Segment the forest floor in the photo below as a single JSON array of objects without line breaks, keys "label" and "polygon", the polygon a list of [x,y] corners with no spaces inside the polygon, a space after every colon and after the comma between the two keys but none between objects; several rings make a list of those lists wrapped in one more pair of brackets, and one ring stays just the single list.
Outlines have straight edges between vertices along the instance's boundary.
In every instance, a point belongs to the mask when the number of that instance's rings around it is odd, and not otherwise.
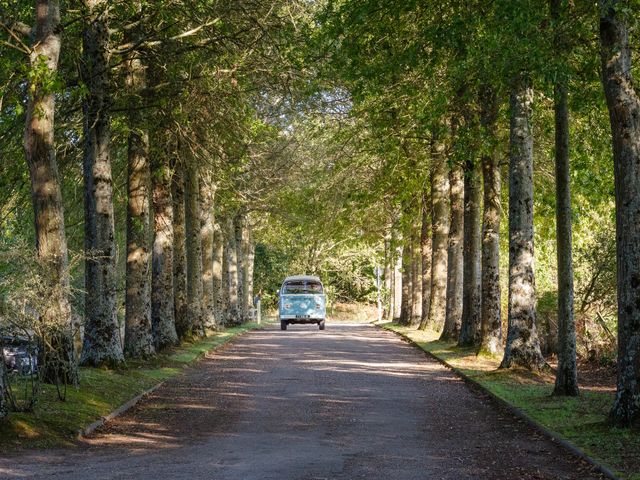
[{"label": "forest floor", "polygon": [[353,480],[360,478],[393,480],[442,479],[602,479],[591,467],[495,404],[487,395],[470,387],[442,364],[426,356],[394,334],[364,323],[330,322],[324,332],[312,326],[293,325],[284,333],[275,325],[243,335],[173,377],[131,409],[71,448],[0,455],[0,478],[61,479],[147,479],[304,480],[320,479]]},{"label": "forest floor", "polygon": [[384,324],[385,328],[398,332],[410,339],[422,348],[480,384],[494,394],[522,411],[531,418],[576,446],[590,456],[608,467],[621,477],[636,480],[640,480],[640,433],[636,430],[624,430],[611,427],[605,423],[615,392],[615,373],[610,368],[582,362],[579,366],[579,374],[581,393],[578,398],[561,398],[552,396],[554,377],[552,373],[539,375],[522,370],[498,370],[500,359],[487,357],[476,357],[474,349],[460,348],[452,344],[439,341],[437,332],[427,331],[423,332],[391,324]]},{"label": "forest floor", "polygon": [[[124,368],[115,370],[109,369],[79,368],[80,381],[78,387],[67,386],[65,400],[60,402],[55,385],[43,385],[33,412],[11,413],[9,417],[0,423],[0,453],[16,449],[41,449],[75,444],[79,431],[108,414],[128,401],[160,383],[182,372],[184,368],[208,352],[240,334],[257,327],[256,323],[241,326],[214,333],[203,339],[192,342],[186,342],[149,360],[143,361],[128,361]],[[17,396],[27,396],[21,391],[17,391]]]}]

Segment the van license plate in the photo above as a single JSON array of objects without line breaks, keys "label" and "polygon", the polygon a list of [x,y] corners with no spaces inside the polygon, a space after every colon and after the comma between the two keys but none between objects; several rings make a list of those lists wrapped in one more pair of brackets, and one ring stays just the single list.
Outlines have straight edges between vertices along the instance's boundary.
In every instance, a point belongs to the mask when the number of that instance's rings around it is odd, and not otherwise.
[{"label": "van license plate", "polygon": [[310,319],[310,316],[308,315],[298,315],[297,314],[296,319]]}]

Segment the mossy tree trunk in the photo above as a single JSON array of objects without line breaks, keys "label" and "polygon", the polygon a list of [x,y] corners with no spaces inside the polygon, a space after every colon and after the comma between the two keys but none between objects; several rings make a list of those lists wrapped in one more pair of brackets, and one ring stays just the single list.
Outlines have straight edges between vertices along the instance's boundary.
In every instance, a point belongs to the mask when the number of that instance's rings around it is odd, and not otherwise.
[{"label": "mossy tree trunk", "polygon": [[445,322],[447,306],[447,287],[449,219],[449,184],[447,176],[447,164],[444,152],[444,145],[435,139],[432,158],[431,181],[432,227],[432,249],[431,272],[431,300],[429,308],[429,324],[435,329],[441,329]]},{"label": "mossy tree trunk", "polygon": [[199,171],[194,159],[186,162],[185,177],[185,219],[186,241],[187,285],[187,323],[182,335],[199,337],[204,335],[203,307],[203,277],[200,202]]},{"label": "mossy tree trunk", "polygon": [[[150,181],[149,148],[149,135],[141,109],[143,105],[142,95],[146,86],[146,77],[145,68],[139,51],[132,51],[125,62],[127,74],[126,83],[129,95],[129,111],[128,115],[129,129],[128,145],[127,206],[127,244],[125,310],[125,354],[132,358],[147,358],[155,354],[155,350],[152,332],[151,311],[151,288],[150,263],[151,257],[149,249],[150,235],[150,216],[149,195]],[[127,36],[129,41],[134,42],[139,41],[143,29],[139,22],[137,27],[131,30],[131,34]]]},{"label": "mossy tree trunk", "polygon": [[481,224],[481,169],[480,162],[475,159],[468,159],[465,164],[464,183],[464,209],[463,298],[462,318],[459,339],[459,346],[480,346],[481,312],[481,254],[482,248],[480,222]]},{"label": "mossy tree trunk", "polygon": [[482,153],[483,190],[484,200],[482,235],[482,275],[481,336],[481,344],[480,351],[492,355],[498,355],[502,350],[502,328],[500,274],[500,228],[502,211],[501,202],[501,177],[499,157],[495,149],[496,139],[496,124],[498,112],[497,96],[493,90],[486,86],[482,88],[480,101],[481,107],[480,120],[484,135],[490,140],[492,151]]},{"label": "mossy tree trunk", "polygon": [[431,222],[431,197],[429,192],[424,191],[422,197],[421,220],[420,245],[420,250],[422,261],[421,277],[422,299],[422,308],[419,328],[422,330],[426,329],[428,325],[431,296],[431,271],[432,249]]},{"label": "mossy tree trunk", "polygon": [[84,142],[83,173],[85,185],[85,252],[87,256],[85,263],[85,324],[81,363],[85,365],[116,365],[122,363],[124,358],[117,316],[116,293],[116,249],[114,227],[113,192],[110,151],[111,146],[110,115],[111,100],[110,91],[110,35],[108,21],[108,0],[85,0],[86,17],[83,35],[83,50],[81,62],[81,75],[87,90],[83,104],[84,120]]},{"label": "mossy tree trunk", "polygon": [[534,264],[533,199],[533,128],[531,119],[533,98],[533,90],[530,79],[526,74],[521,74],[514,81],[510,98],[511,110],[510,133],[509,200],[509,279],[508,330],[506,347],[501,367],[508,368],[518,366],[533,370],[541,370],[546,364],[541,352],[536,325],[536,304]]},{"label": "mossy tree trunk", "polygon": [[174,307],[175,326],[179,338],[183,338],[188,331],[187,292],[187,271],[186,248],[185,189],[183,166],[181,162],[174,158],[173,166],[172,189],[173,211],[174,251],[173,265]]},{"label": "mossy tree trunk", "polygon": [[[572,251],[572,215],[570,189],[568,87],[566,73],[558,70],[554,87],[555,138],[556,207],[556,224],[558,283],[558,363],[554,391],[555,395],[577,396],[579,392],[577,373],[576,344]],[[562,58],[563,52],[562,22],[566,20],[566,12],[562,5],[562,0],[551,0],[550,4],[552,17],[554,22],[554,44],[556,55]]]},{"label": "mossy tree trunk", "polygon": [[447,341],[457,341],[460,333],[463,302],[463,265],[464,205],[464,174],[462,164],[453,161],[449,171],[450,224],[448,239],[447,258],[448,256],[447,267],[446,313],[443,330],[440,339]]},{"label": "mossy tree trunk", "polygon": [[640,424],[640,199],[638,193],[640,189],[640,101],[633,85],[629,31],[624,10],[628,3],[616,0],[603,0],[600,4],[600,39],[604,89],[610,116],[614,163],[616,204],[618,313],[618,368],[617,389],[611,416],[613,424],[620,427],[628,427]]},{"label": "mossy tree trunk", "polygon": [[223,317],[224,313],[224,284],[223,280],[224,246],[224,238],[219,223],[217,223],[214,228],[213,247],[213,261],[212,276],[214,299],[214,313],[217,327],[224,325],[224,321]]},{"label": "mossy tree trunk", "polygon": [[215,190],[209,179],[203,179],[200,185],[200,197],[202,201],[201,216],[202,270],[202,288],[203,292],[202,303],[202,312],[205,328],[216,329],[215,304],[215,298],[213,274],[214,264],[214,204]]}]

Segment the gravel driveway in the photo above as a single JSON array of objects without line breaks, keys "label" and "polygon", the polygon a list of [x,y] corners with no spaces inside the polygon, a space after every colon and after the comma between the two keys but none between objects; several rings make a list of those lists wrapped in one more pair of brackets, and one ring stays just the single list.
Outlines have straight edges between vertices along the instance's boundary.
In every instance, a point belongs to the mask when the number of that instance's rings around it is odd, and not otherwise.
[{"label": "gravel driveway", "polygon": [[577,479],[602,478],[555,444],[541,437],[466,385],[452,373],[394,335],[367,325],[329,324],[323,333],[313,326],[291,326],[286,332],[271,328],[246,334],[167,383],[135,408],[75,448],[0,458],[0,478],[58,479],[185,479],[240,480],[385,479]]}]

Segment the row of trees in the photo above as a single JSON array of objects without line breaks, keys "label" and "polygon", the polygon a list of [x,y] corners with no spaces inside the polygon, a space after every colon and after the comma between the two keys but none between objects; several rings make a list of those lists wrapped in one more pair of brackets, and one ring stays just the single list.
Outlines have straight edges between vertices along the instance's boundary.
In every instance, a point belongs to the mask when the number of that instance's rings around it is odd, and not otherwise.
[{"label": "row of trees", "polygon": [[[362,227],[385,239],[386,282],[390,295],[387,315],[405,324],[442,331],[442,339],[477,348],[477,352],[503,356],[502,368],[547,369],[540,344],[533,243],[543,244],[543,252],[557,252],[556,262],[547,261],[548,283],[555,282],[558,362],[555,395],[578,395],[574,293],[572,222],[577,216],[581,249],[598,226],[588,224],[596,213],[606,218],[613,192],[607,186],[615,169],[617,256],[618,389],[611,415],[614,424],[625,427],[638,421],[640,401],[637,340],[639,333],[635,303],[637,299],[635,203],[637,196],[635,110],[638,100],[633,86],[630,41],[635,9],[629,2],[611,0],[595,5],[556,0],[529,0],[522,2],[375,2],[328,1],[319,14],[312,52],[323,52],[318,75],[324,91],[349,92],[342,111],[335,115],[349,132],[348,140],[341,130],[333,141],[354,146],[366,167],[358,205],[376,205],[387,218],[377,225],[362,218]],[[584,278],[582,257],[579,267],[581,314],[602,272]],[[507,326],[503,340],[501,276],[507,289]],[[570,181],[579,185],[577,215],[572,212]],[[556,220],[534,225],[534,211]],[[501,261],[500,252],[508,252],[508,270]],[[543,179],[534,181],[534,160]],[[508,222],[503,222],[503,204],[508,203]],[[592,243],[604,256],[609,247]],[[502,190],[505,167],[508,189]],[[534,150],[534,138],[543,146]],[[605,125],[608,109],[610,134]],[[571,154],[577,161],[570,169]],[[343,163],[352,167],[353,157]]]},{"label": "row of trees", "polygon": [[[38,264],[28,273],[38,275],[37,293],[20,288],[18,267],[3,263],[4,304],[3,324],[40,337],[42,357],[64,359],[45,375],[46,380],[74,380],[76,359],[72,338],[82,335],[78,364],[89,366],[118,366],[128,358],[147,358],[183,339],[205,335],[206,330],[247,321],[252,309],[255,217],[251,210],[261,208],[264,189],[281,178],[264,179],[263,172],[270,167],[270,156],[287,147],[275,124],[279,109],[272,104],[289,79],[283,41],[299,14],[295,2],[144,2],[79,1],[62,11],[59,0],[18,1],[0,2],[0,25],[4,33],[0,70],[0,120],[3,157],[3,195],[8,201],[2,211],[4,253],[33,234]],[[21,209],[28,201],[26,185],[31,196],[32,232]],[[69,238],[74,252],[81,252],[79,266],[69,260]],[[17,310],[28,308],[32,313],[30,323]],[[74,321],[74,311],[80,312],[81,321]],[[0,382],[0,399],[4,399],[4,387]]]}]

